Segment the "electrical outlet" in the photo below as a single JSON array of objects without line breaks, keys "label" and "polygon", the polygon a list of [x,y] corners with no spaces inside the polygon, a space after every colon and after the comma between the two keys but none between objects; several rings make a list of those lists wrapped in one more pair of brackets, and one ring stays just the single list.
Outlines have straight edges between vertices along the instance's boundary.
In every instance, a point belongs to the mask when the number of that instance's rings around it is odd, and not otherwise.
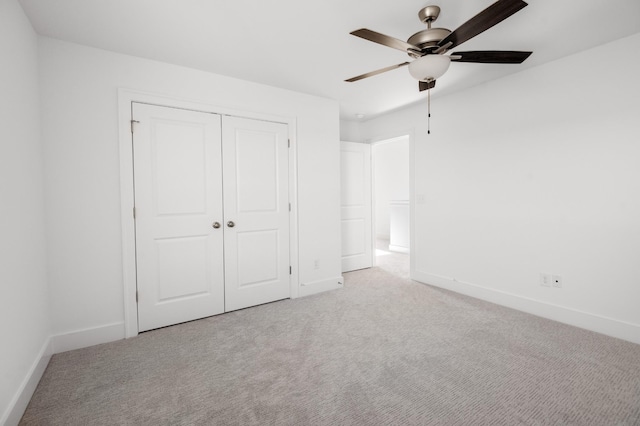
[{"label": "electrical outlet", "polygon": [[562,277],[558,275],[553,275],[551,280],[552,282],[552,286],[558,288],[562,288]]},{"label": "electrical outlet", "polygon": [[550,274],[540,273],[540,285],[546,287],[550,287],[551,285],[552,279]]},{"label": "electrical outlet", "polygon": [[315,259],[317,260],[314,260],[314,269],[316,270],[320,269],[320,263],[319,259]]}]

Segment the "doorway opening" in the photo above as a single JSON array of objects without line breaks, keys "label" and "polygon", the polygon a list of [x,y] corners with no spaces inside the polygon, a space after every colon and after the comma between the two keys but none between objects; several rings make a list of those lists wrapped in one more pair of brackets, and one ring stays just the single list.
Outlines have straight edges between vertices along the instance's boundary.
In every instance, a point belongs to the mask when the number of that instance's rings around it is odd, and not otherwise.
[{"label": "doorway opening", "polygon": [[373,237],[376,266],[402,277],[409,278],[410,274],[410,169],[410,135],[405,135],[372,143],[371,155],[372,159],[372,183]]}]

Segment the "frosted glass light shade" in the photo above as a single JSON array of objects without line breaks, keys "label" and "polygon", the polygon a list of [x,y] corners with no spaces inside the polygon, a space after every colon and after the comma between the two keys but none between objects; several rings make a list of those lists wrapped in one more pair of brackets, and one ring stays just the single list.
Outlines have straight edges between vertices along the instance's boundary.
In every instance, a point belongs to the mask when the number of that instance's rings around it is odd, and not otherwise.
[{"label": "frosted glass light shade", "polygon": [[443,75],[448,69],[450,65],[450,60],[449,56],[437,54],[429,54],[416,59],[409,64],[409,72],[415,79],[423,81],[434,80]]}]

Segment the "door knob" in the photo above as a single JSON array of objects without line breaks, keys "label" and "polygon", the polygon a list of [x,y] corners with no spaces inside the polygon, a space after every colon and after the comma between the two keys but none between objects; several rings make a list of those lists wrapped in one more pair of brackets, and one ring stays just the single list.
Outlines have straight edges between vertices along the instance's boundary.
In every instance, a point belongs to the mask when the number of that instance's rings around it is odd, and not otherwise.
[{"label": "door knob", "polygon": [[220,226],[221,226],[219,222],[214,222],[212,225],[213,228],[216,229],[220,228]]},{"label": "door knob", "polygon": [[235,223],[232,221],[228,221],[227,224],[227,226],[231,228],[235,226]]}]

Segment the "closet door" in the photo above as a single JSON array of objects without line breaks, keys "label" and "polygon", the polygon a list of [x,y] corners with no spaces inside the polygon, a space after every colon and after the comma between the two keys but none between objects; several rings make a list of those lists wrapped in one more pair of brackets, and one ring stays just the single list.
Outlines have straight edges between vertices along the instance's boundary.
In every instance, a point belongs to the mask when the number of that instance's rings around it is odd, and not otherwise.
[{"label": "closet door", "polygon": [[223,231],[222,184],[221,155],[221,120],[220,115],[134,103],[132,113],[135,124],[133,133],[137,274],[139,331],[147,330],[213,315],[224,312]]},{"label": "closet door", "polygon": [[223,155],[225,238],[225,294],[226,312],[290,297],[288,162],[288,133],[286,125],[277,123],[225,116],[223,120]]}]

